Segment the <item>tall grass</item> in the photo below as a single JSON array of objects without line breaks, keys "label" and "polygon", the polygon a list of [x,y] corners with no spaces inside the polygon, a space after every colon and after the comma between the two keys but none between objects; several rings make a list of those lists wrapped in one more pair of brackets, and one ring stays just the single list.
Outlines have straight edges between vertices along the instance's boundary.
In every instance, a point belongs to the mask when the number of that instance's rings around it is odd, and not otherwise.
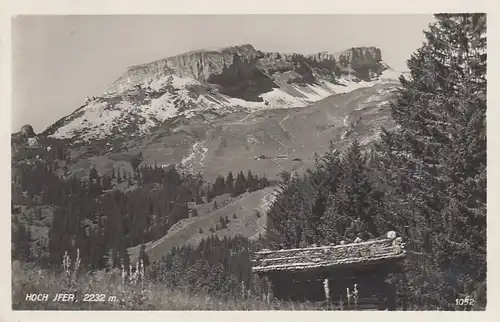
[{"label": "tall grass", "polygon": [[[326,310],[341,310],[345,307],[341,301],[338,306],[329,304],[329,292],[328,281],[325,279],[324,288],[326,301],[321,303],[281,301],[275,299],[271,300],[270,292],[252,297],[250,290],[246,290],[243,282],[240,296],[231,296],[223,298],[200,292],[195,293],[186,290],[169,288],[164,284],[147,280],[144,263],[142,259],[133,266],[125,267],[122,260],[119,270],[81,272],[81,261],[79,248],[73,263],[66,251],[62,258],[61,271],[56,271],[40,268],[32,263],[22,263],[18,261],[12,261],[12,309],[17,310]],[[355,290],[351,293],[347,287],[348,308],[352,297],[356,308],[358,299],[357,285],[353,285]],[[74,301],[54,301],[56,294],[74,294]],[[32,301],[26,298],[31,294],[48,294],[48,300],[38,301]],[[99,295],[98,297],[89,297],[88,294]]]},{"label": "tall grass", "polygon": [[[115,269],[108,272],[101,271],[90,273],[83,273],[76,271],[78,259],[70,270],[71,263],[67,257],[62,272],[57,272],[38,268],[34,265],[21,263],[17,261],[13,262],[12,277],[12,309],[17,310],[320,310],[324,309],[323,304],[286,302],[274,300],[251,298],[235,298],[223,299],[209,294],[197,293],[196,294],[179,289],[171,289],[162,284],[154,283],[144,278],[144,273],[140,266],[129,275],[125,273],[125,269]],[[106,300],[111,296],[116,296],[117,301],[95,302],[83,302],[84,294],[105,294]],[[52,302],[53,298],[58,293],[68,293],[75,294],[76,302]],[[49,300],[44,302],[26,301],[26,294],[40,293],[49,294]]]}]

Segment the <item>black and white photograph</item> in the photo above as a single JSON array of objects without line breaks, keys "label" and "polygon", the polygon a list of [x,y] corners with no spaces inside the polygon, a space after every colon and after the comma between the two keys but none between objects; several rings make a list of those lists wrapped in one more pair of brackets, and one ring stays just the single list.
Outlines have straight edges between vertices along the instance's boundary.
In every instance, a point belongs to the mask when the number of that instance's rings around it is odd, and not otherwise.
[{"label": "black and white photograph", "polygon": [[18,311],[486,311],[487,302],[487,133],[487,12],[436,12],[425,14],[325,14],[89,15],[19,15],[11,17],[11,217],[11,308]]}]

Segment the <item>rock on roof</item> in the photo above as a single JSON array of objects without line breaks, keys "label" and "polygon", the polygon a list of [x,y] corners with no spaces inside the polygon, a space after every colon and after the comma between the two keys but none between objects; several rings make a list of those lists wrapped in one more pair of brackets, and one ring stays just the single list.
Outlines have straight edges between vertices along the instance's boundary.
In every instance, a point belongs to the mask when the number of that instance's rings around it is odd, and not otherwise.
[{"label": "rock on roof", "polygon": [[323,267],[337,267],[345,265],[361,264],[378,261],[401,258],[405,256],[404,244],[400,236],[397,238],[385,238],[342,245],[279,250],[275,251],[265,250],[256,253],[252,268],[253,272],[290,271],[297,271]]}]

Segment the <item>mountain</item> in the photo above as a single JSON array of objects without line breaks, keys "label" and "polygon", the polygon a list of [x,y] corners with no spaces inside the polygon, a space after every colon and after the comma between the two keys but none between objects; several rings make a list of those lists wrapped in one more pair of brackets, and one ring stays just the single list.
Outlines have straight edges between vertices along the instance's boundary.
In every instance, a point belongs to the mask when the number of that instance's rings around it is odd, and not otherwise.
[{"label": "mountain", "polygon": [[150,135],[165,126],[166,121],[181,117],[187,119],[193,118],[207,112],[214,115],[228,115],[232,113],[253,113],[260,110],[303,107],[335,94],[345,93],[355,89],[381,83],[397,81],[397,74],[383,62],[380,49],[373,47],[352,48],[340,53],[334,54],[324,52],[310,55],[261,52],[249,44],[215,50],[203,50],[190,52],[141,65],[131,67],[100,96],[88,98],[82,106],[46,129],[45,135],[55,138],[68,138],[75,142],[100,139]]},{"label": "mountain", "polygon": [[[380,128],[392,129],[395,125],[390,116],[389,103],[398,87],[400,74],[383,62],[380,50],[373,47],[352,48],[340,53],[319,53],[311,55],[260,52],[249,45],[191,52],[147,64],[131,67],[100,96],[90,98],[77,110],[56,122],[39,135],[35,135],[31,127],[26,126],[12,136],[12,149],[15,163],[26,163],[30,166],[45,159],[58,160],[57,174],[66,178],[73,176],[87,178],[92,168],[101,176],[118,171],[129,174],[134,173],[131,160],[139,156],[142,164],[165,166],[175,165],[185,172],[201,172],[206,182],[213,183],[217,176],[249,171],[272,181],[283,171],[300,173],[314,166],[315,154],[323,154],[332,146],[340,150],[355,138],[363,145],[370,145],[378,136]],[[226,195],[217,197],[217,203],[224,206],[215,209],[214,201],[194,206],[200,215],[179,220],[161,239],[147,243],[147,251],[154,259],[175,245],[196,244],[201,238],[215,234],[221,236],[234,236],[238,234],[251,238],[265,232],[266,215],[265,210],[276,187],[271,186],[265,189],[246,193],[236,198]],[[211,232],[219,220],[227,217],[233,219],[225,229]],[[125,181],[114,186],[117,190],[132,191],[136,186]],[[131,256],[138,253],[138,246],[131,246]]]}]

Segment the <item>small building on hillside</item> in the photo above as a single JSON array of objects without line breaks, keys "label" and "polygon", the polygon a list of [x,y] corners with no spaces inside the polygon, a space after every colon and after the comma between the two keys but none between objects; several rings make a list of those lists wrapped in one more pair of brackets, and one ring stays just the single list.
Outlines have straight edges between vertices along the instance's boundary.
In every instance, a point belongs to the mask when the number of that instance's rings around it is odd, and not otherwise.
[{"label": "small building on hillside", "polygon": [[347,310],[359,309],[363,310],[395,310],[398,305],[395,284],[388,281],[391,273],[400,273],[402,269],[399,262],[405,255],[404,244],[401,237],[396,237],[395,232],[389,232],[386,237],[365,241],[358,240],[354,243],[329,246],[275,250],[265,250],[257,252],[253,261],[252,269],[254,273],[269,280],[274,297],[285,300],[300,301],[324,302],[334,306],[340,306]]}]

